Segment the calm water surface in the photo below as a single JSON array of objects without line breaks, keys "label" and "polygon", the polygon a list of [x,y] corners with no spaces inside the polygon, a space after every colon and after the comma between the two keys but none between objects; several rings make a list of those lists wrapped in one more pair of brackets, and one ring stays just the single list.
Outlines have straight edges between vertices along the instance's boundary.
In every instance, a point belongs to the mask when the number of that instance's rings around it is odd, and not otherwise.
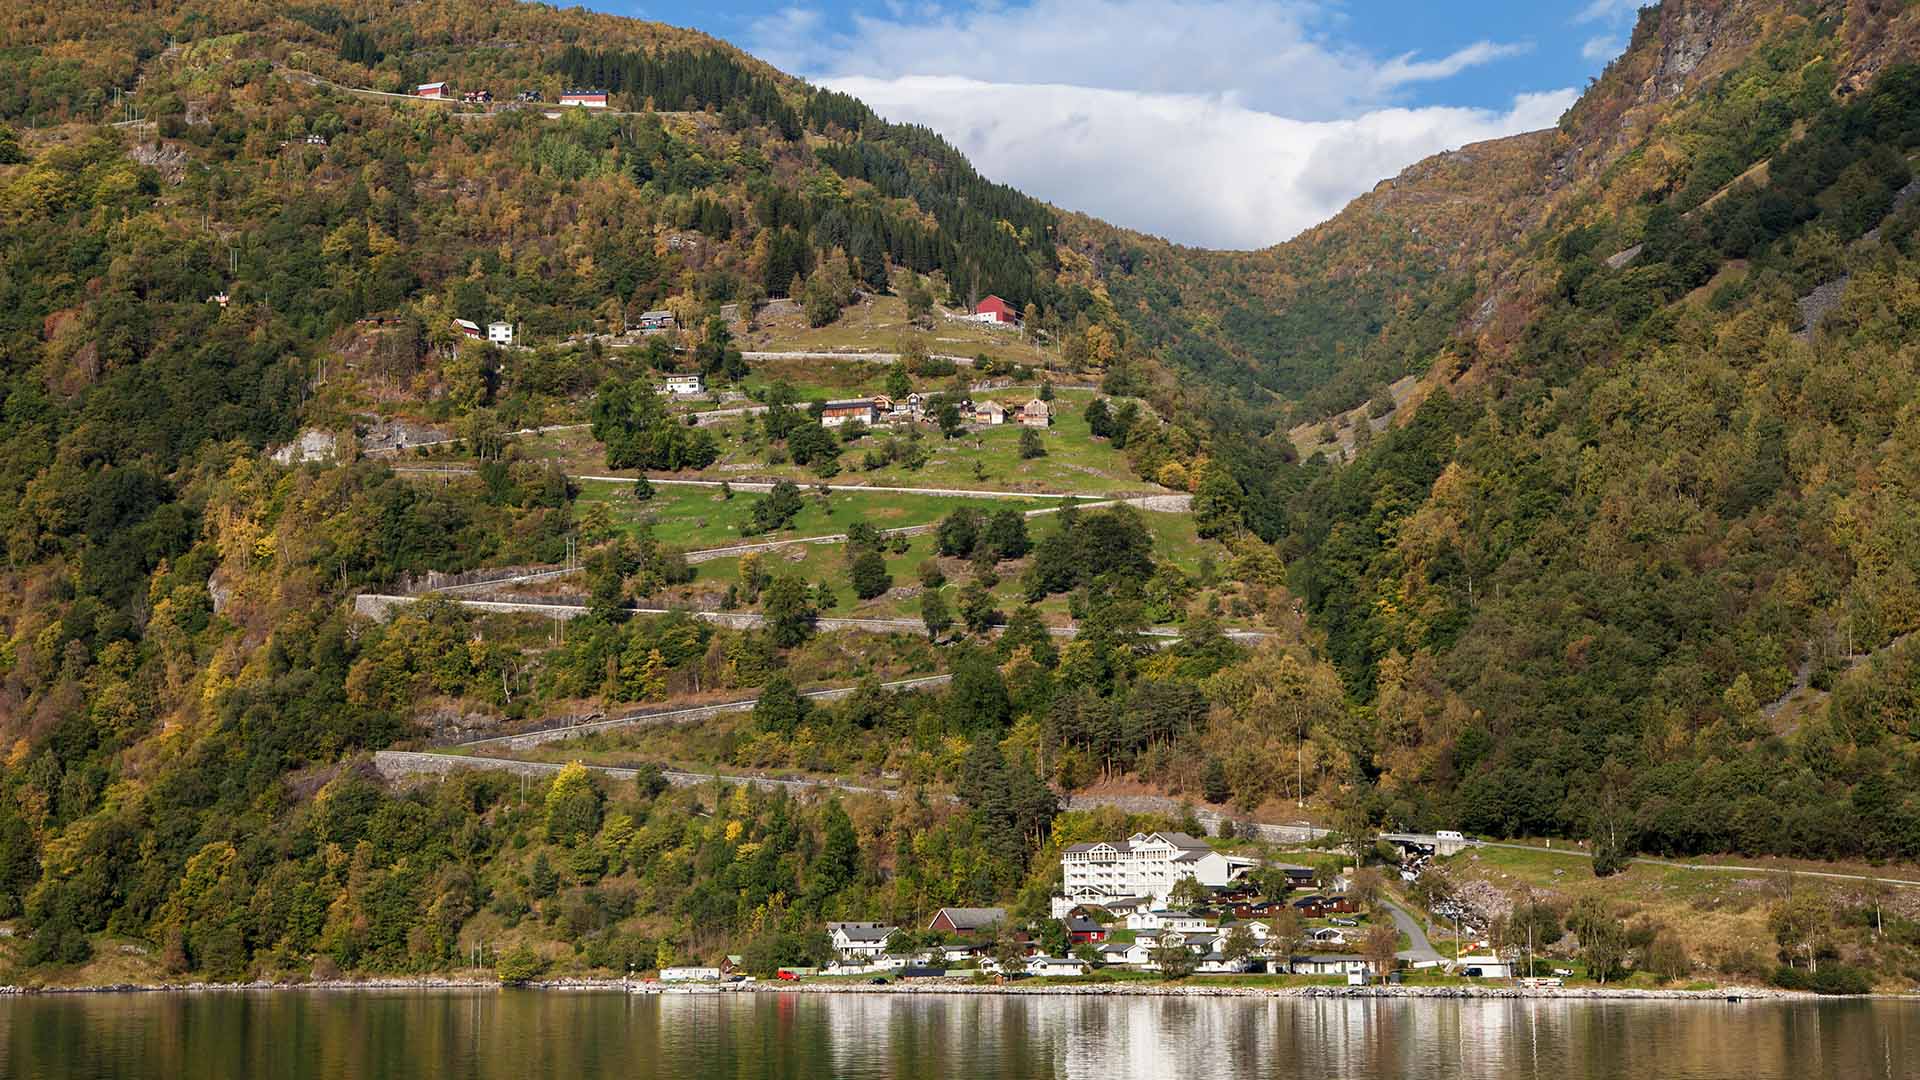
[{"label": "calm water surface", "polygon": [[495,1080],[626,1078],[1089,1078],[1093,1080],[1272,1077],[1599,1080],[1603,1078],[1846,1078],[1920,1078],[1920,1005],[1895,1002],[1772,1003],[1093,998],[788,994],[633,996],[611,993],[477,992],[240,992],[191,995],[109,995],[0,999],[0,1077],[45,1080],[328,1078],[359,1080],[441,1077]]}]

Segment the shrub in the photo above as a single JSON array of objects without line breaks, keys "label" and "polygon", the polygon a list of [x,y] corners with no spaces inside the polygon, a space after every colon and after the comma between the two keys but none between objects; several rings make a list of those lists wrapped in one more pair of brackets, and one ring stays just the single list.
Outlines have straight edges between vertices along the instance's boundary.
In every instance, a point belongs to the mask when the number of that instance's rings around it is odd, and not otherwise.
[{"label": "shrub", "polygon": [[1775,986],[1785,989],[1811,992],[1830,995],[1845,995],[1866,994],[1872,992],[1872,980],[1868,973],[1861,969],[1831,964],[1816,971],[1811,971],[1785,966],[1775,969],[1771,980]]}]

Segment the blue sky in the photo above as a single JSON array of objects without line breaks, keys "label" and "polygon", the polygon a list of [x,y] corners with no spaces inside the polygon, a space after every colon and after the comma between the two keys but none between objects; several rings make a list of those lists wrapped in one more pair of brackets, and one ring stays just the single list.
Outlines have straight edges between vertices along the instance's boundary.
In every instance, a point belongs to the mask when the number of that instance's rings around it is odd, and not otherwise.
[{"label": "blue sky", "polygon": [[1589,78],[1623,47],[1634,16],[1634,0],[1500,0],[1482,3],[1306,0],[829,0],[593,0],[597,9],[705,29],[797,75],[856,94],[889,118],[927,124],[953,141],[986,173],[1060,205],[1193,245],[1244,248],[1272,245],[1331,215],[1351,198],[1427,155],[1471,142],[1551,125]]}]

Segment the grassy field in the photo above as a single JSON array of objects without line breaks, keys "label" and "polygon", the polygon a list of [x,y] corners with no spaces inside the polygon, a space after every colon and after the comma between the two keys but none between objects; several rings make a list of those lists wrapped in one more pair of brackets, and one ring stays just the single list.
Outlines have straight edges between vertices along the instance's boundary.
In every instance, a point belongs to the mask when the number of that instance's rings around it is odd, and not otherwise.
[{"label": "grassy field", "polygon": [[[894,588],[878,597],[861,602],[853,594],[842,544],[797,545],[761,554],[762,565],[776,574],[794,574],[809,582],[826,583],[840,603],[827,616],[918,619],[922,601],[918,568],[927,560],[936,558],[935,538],[930,534],[911,537],[904,555],[889,551],[885,557]],[[1140,515],[1154,536],[1156,557],[1172,562],[1185,572],[1195,573],[1202,557],[1226,558],[1223,546],[1199,539],[1190,515],[1145,511]],[[715,598],[739,580],[739,558],[728,557],[697,564],[695,583],[684,588],[677,599]],[[1001,614],[1009,615],[1025,603],[1020,580],[1027,564],[1024,559],[999,564],[999,581],[992,591]],[[965,559],[937,558],[946,576],[950,608],[957,604],[958,590],[973,579],[971,566]],[[1071,623],[1066,596],[1055,594],[1036,605],[1043,620],[1053,626]],[[1036,540],[1053,528],[1050,514],[1028,519],[1029,532]],[[983,510],[1000,504],[974,503]]]},{"label": "grassy field", "polygon": [[[1777,875],[1695,870],[1634,863],[1617,875],[1596,879],[1589,859],[1550,852],[1488,847],[1475,849],[1442,861],[1456,881],[1483,881],[1511,894],[1530,888],[1542,897],[1565,903],[1592,896],[1611,901],[1632,922],[1648,920],[1674,927],[1696,960],[1712,964],[1745,951],[1771,957],[1775,946],[1767,923],[1768,909],[1782,895],[1786,878]],[[1794,887],[1828,891],[1839,884],[1801,877]]]},{"label": "grassy field", "polygon": [[[759,313],[756,330],[739,332],[739,343],[745,351],[812,351],[853,350],[877,352],[897,352],[903,336],[913,331],[907,320],[905,302],[898,296],[870,297],[844,311],[834,323],[818,328],[808,327],[797,305],[777,304]],[[1048,351],[1026,340],[1019,331],[996,329],[985,325],[937,318],[932,330],[924,332],[931,353],[972,357],[983,355],[993,359],[1041,367],[1054,359]]]},{"label": "grassy field", "polygon": [[[1136,476],[1123,454],[1088,432],[1084,411],[1093,394],[1085,391],[1059,391],[1055,403],[1057,414],[1054,426],[1041,432],[1047,455],[1027,461],[1018,456],[1021,428],[1013,423],[967,433],[953,440],[944,439],[930,424],[917,427],[931,451],[931,458],[918,470],[894,464],[868,472],[857,468],[866,449],[884,440],[886,432],[852,443],[842,460],[843,471],[835,482],[1102,495],[1154,493],[1165,490]],[[758,452],[736,438],[727,444],[728,453],[706,473],[713,476],[765,472],[811,478],[809,471],[795,466],[768,466]],[[1005,399],[1018,403],[1030,399],[1030,393],[1008,393]]]},{"label": "grassy field", "polygon": [[[764,400],[767,391],[777,382],[787,382],[801,400],[851,398],[883,393],[889,366],[867,361],[807,359],[760,360],[752,365],[752,371],[738,387],[755,400]],[[933,388],[934,380],[914,379],[915,388],[924,391]]]},{"label": "grassy field", "polygon": [[[1055,424],[1042,432],[1046,456],[1026,461],[1019,457],[1020,426],[1011,423],[946,440],[931,425],[880,431],[848,446],[842,457],[842,472],[830,481],[837,486],[872,485],[999,490],[1015,493],[1073,493],[1092,496],[1153,494],[1167,490],[1138,477],[1123,454],[1089,433],[1084,410],[1095,394],[1089,390],[1058,390]],[[710,428],[721,443],[722,456],[706,470],[676,474],[684,478],[762,480],[784,477],[802,483],[816,483],[819,477],[806,467],[768,463],[765,450],[745,440],[743,423],[719,423]],[[584,427],[525,436],[517,442],[517,452],[532,460],[554,462],[570,473],[631,475],[633,470],[608,470],[603,448]],[[869,471],[858,468],[864,453],[892,434],[905,439],[915,429],[931,450],[931,458],[918,470],[895,464]],[[1030,399],[1031,391],[1009,391],[980,395],[1018,404]],[[434,460],[455,460],[450,453]]]},{"label": "grassy field", "polygon": [[580,481],[580,508],[596,503],[609,505],[615,525],[632,530],[644,522],[651,525],[655,539],[667,545],[696,549],[842,533],[857,520],[883,530],[930,524],[963,505],[986,509],[1010,506],[1024,511],[1053,504],[1054,500],[1019,498],[987,501],[963,497],[835,490],[828,497],[804,488],[803,508],[790,528],[773,533],[749,534],[753,506],[761,497],[760,493],[740,491],[726,499],[716,488],[660,484],[654,487],[655,497],[644,503],[634,501],[629,484],[603,481]]}]

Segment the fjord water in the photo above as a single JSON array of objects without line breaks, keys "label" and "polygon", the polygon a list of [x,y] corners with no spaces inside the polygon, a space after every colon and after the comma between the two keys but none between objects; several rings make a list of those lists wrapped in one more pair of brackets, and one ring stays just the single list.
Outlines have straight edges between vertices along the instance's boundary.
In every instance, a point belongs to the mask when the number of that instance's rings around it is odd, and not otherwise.
[{"label": "fjord water", "polygon": [[0,998],[0,1077],[39,1080],[342,1078],[349,1080],[596,1078],[816,1077],[973,1080],[1292,1077],[1601,1080],[1605,1078],[1838,1078],[1874,1080],[1920,1076],[1920,1005],[1892,1001],[1770,1002],[1343,1000],[950,995],[716,994],[627,995],[609,992],[476,991],[472,992],[231,992]]}]

